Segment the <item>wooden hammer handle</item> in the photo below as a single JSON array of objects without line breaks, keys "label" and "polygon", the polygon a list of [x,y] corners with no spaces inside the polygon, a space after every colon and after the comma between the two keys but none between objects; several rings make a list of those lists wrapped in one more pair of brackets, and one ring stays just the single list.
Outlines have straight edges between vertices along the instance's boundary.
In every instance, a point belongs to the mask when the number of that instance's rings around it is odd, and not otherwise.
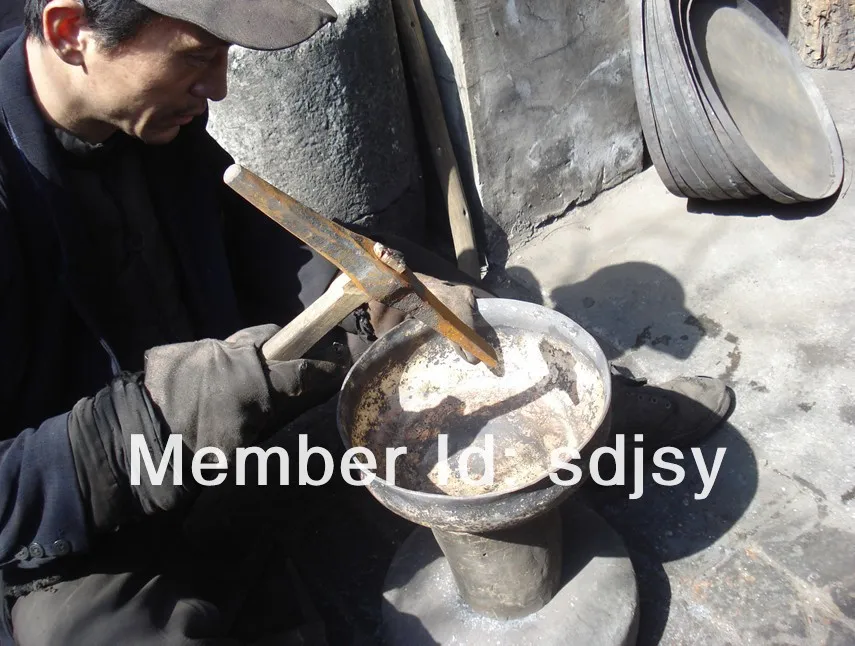
[{"label": "wooden hammer handle", "polygon": [[434,163],[443,194],[446,198],[452,236],[459,267],[463,272],[476,279],[480,279],[480,264],[476,247],[471,212],[466,199],[456,157],[453,149],[433,68],[414,0],[393,0],[392,5],[406,60],[417,96]]},{"label": "wooden hammer handle", "polygon": [[309,350],[326,334],[357,308],[369,301],[368,296],[354,284],[347,275],[342,274],[335,280],[324,294],[266,343],[261,350],[266,360],[289,360],[301,358]]}]

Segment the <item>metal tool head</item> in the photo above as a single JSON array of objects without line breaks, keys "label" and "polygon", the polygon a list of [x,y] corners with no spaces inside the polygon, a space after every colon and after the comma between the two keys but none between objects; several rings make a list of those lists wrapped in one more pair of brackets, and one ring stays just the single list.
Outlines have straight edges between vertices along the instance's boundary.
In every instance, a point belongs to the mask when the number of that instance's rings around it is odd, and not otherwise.
[{"label": "metal tool head", "polygon": [[463,322],[433,294],[424,285],[406,266],[404,259],[397,253],[364,236],[354,233],[310,209],[241,166],[234,164],[224,173],[224,180],[227,185],[274,221],[311,247],[349,276],[355,284],[374,300],[395,308],[421,321],[493,369],[498,363],[496,352],[485,339]]}]

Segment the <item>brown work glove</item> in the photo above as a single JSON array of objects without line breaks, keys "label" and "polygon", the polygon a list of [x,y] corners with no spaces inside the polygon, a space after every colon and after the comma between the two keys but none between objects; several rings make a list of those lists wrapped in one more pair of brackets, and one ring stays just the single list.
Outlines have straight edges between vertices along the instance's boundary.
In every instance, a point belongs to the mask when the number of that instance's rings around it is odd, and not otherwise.
[{"label": "brown work glove", "polygon": [[239,331],[224,341],[210,340],[163,346],[148,351],[145,356],[145,386],[171,429],[182,434],[184,443],[194,451],[204,447],[217,447],[230,457],[238,447],[252,445],[265,430],[278,427],[310,408],[329,399],[339,386],[343,367],[329,362],[303,359],[290,361],[266,361],[260,349],[280,328],[274,325],[264,325]]},{"label": "brown work glove", "polygon": [[[79,483],[85,500],[89,503],[93,527],[106,531],[133,517],[184,507],[198,493],[190,469],[193,453],[204,447],[218,448],[230,459],[238,447],[255,445],[262,436],[333,395],[339,387],[346,367],[326,360],[265,361],[260,348],[280,328],[272,325],[242,330],[224,341],[207,340],[156,347],[145,354],[145,373],[121,376],[94,397],[82,400],[74,408],[69,419],[69,434]],[[139,486],[130,483],[131,437],[141,436],[157,469],[171,434],[181,434],[183,455],[182,485],[175,485],[171,469],[161,484],[151,482],[143,466]]]}]

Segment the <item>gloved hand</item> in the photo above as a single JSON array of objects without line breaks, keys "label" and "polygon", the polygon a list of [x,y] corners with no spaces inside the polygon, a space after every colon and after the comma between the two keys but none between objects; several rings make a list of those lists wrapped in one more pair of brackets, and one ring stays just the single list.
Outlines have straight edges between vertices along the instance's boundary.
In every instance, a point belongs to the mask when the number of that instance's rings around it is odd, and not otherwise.
[{"label": "gloved hand", "polygon": [[[262,344],[280,329],[271,325],[242,330],[224,341],[208,340],[157,347],[146,352],[144,373],[119,377],[94,397],[79,401],[70,414],[68,428],[77,474],[84,500],[90,504],[92,523],[97,530],[111,530],[134,516],[178,509],[191,501],[198,487],[190,475],[191,454],[204,447],[217,447],[231,458],[238,447],[253,445],[262,435],[331,397],[339,388],[347,367],[330,361],[303,360],[266,362],[261,352]],[[170,434],[182,434],[184,471],[182,486],[173,485],[174,475],[169,468],[161,485],[152,484],[142,461],[140,486],[131,486],[131,435],[142,435],[156,469],[160,463]]]}]

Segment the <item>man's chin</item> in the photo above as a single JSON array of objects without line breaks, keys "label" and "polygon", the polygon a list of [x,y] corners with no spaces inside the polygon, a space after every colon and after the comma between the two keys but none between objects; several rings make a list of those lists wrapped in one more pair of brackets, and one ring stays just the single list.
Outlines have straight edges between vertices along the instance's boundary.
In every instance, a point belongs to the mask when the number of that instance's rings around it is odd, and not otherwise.
[{"label": "man's chin", "polygon": [[147,129],[138,136],[146,145],[165,145],[171,143],[178,135],[182,126],[177,125],[158,129],[153,128]]}]

